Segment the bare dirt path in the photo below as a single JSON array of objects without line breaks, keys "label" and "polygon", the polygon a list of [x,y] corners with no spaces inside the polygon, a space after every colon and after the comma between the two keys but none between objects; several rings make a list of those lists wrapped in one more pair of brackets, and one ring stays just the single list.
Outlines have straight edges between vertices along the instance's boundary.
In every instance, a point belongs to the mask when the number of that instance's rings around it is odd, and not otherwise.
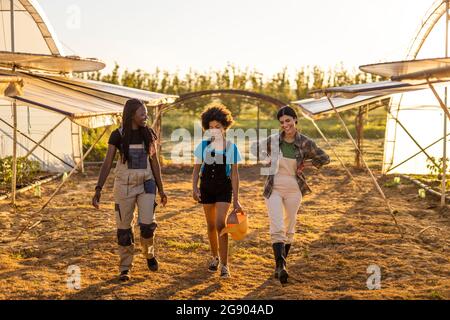
[{"label": "bare dirt path", "polygon": [[[117,255],[113,209],[112,176],[108,180],[102,199],[102,209],[98,211],[89,206],[98,168],[90,168],[85,175],[78,174],[67,184],[45,212],[43,223],[25,234],[17,243],[0,243],[0,299],[420,299],[450,299],[450,221],[448,212],[439,212],[435,198],[423,200],[417,197],[417,189],[405,181],[398,187],[384,189],[394,208],[399,211],[397,218],[408,234],[401,240],[381,200],[365,172],[353,171],[363,190],[358,192],[346,178],[344,170],[332,164],[316,175],[308,174],[314,193],[304,198],[302,209],[298,216],[298,232],[288,264],[291,277],[289,284],[283,287],[271,277],[274,264],[269,240],[267,215],[261,193],[264,179],[256,166],[241,168],[241,201],[249,213],[251,230],[246,240],[239,242],[230,241],[232,278],[225,281],[206,271],[206,262],[209,254],[204,217],[201,208],[191,197],[190,168],[169,166],[163,170],[169,201],[167,208],[158,208],[157,250],[161,266],[158,273],[148,272],[143,257],[136,255],[132,281],[123,285],[117,281]],[[43,199],[35,198],[32,191],[19,195],[18,207],[14,212],[5,200],[0,203],[0,235],[3,242],[13,238],[55,188],[57,181],[42,187]],[[381,269],[381,290],[368,290],[366,284],[368,276],[366,272],[369,265],[378,265]],[[81,270],[81,290],[69,290],[66,284],[68,265],[78,265]],[[420,231],[429,226],[433,226],[417,237]]]}]

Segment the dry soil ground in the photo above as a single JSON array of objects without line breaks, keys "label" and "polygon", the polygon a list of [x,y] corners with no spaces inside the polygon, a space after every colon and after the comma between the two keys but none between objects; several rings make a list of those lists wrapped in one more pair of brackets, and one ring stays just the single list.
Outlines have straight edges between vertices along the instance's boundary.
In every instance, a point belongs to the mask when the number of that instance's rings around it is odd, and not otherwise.
[{"label": "dry soil ground", "polygon": [[[417,188],[404,180],[398,187],[382,187],[394,209],[398,211],[397,218],[405,233],[404,239],[400,238],[391,218],[368,176],[361,170],[352,170],[361,189],[356,189],[335,160],[331,165],[316,173],[311,170],[308,174],[314,193],[306,197],[299,213],[296,240],[288,260],[290,284],[283,286],[271,277],[274,264],[269,240],[267,215],[261,193],[264,179],[256,166],[241,167],[241,201],[249,214],[251,230],[247,238],[240,242],[230,241],[232,279],[220,280],[217,275],[206,271],[206,262],[209,255],[204,216],[201,207],[191,199],[191,167],[165,166],[164,176],[169,202],[166,208],[158,207],[157,250],[161,266],[157,273],[148,272],[142,256],[136,255],[132,281],[123,285],[117,281],[117,250],[115,236],[111,175],[105,187],[100,211],[94,209],[89,205],[99,168],[90,167],[85,174],[77,174],[67,184],[42,215],[43,222],[23,235],[19,242],[9,242],[26,223],[37,221],[39,217],[33,216],[59,183],[53,182],[42,187],[42,198],[35,198],[32,191],[19,195],[17,208],[12,210],[7,201],[0,202],[0,299],[423,299],[450,299],[450,224],[448,211],[438,210],[436,198],[420,199],[417,195]],[[381,290],[368,290],[366,282],[369,276],[367,269],[372,264],[381,268]],[[81,289],[75,290],[67,288],[68,270],[69,265],[77,265],[81,271]],[[367,150],[370,163],[377,169],[381,153],[381,141],[373,141]],[[378,179],[382,185],[393,177]],[[350,158],[352,148],[347,148]]]}]

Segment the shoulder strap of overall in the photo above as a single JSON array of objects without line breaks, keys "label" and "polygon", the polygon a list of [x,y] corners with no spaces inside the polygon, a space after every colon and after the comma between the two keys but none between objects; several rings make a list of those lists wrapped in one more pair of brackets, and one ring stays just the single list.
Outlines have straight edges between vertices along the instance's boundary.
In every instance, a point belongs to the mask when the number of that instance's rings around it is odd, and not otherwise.
[{"label": "shoulder strap of overall", "polygon": [[[204,153],[206,148],[211,145],[212,141],[210,140],[206,140],[206,145],[203,147],[202,145],[202,164],[203,166],[204,158]],[[202,140],[202,144],[203,146],[203,142]]]},{"label": "shoulder strap of overall", "polygon": [[202,140],[201,144],[202,142],[202,146],[201,153],[202,151],[201,157],[202,161],[199,174],[200,178],[202,176],[202,172],[204,168],[205,164],[205,162],[203,161],[205,161],[204,157],[205,149],[213,142],[210,140],[206,140],[206,144],[204,148],[203,147],[203,143],[204,143]]}]

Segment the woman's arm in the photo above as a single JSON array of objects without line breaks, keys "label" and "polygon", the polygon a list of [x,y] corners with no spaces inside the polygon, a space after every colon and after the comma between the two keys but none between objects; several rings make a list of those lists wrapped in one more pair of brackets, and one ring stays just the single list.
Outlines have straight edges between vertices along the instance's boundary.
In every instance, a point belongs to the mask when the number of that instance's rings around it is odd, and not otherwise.
[{"label": "woman's arm", "polygon": [[304,148],[305,152],[305,159],[307,159],[307,161],[305,161],[305,167],[308,166],[313,166],[319,169],[324,165],[330,163],[330,159],[328,155],[322,149],[317,146],[315,142],[309,139],[305,142]]},{"label": "woman's arm", "polygon": [[100,170],[99,176],[95,191],[95,194],[92,200],[92,204],[96,209],[97,207],[98,210],[100,201],[101,193],[103,187],[110,172],[116,153],[117,148],[113,145],[109,144],[106,156]]},{"label": "woman's arm", "polygon": [[155,180],[161,200],[162,205],[165,206],[167,203],[167,196],[164,191],[163,183],[162,179],[161,168],[159,160],[159,157],[155,154],[154,156],[150,157],[150,163],[151,167]]},{"label": "woman's arm", "polygon": [[193,188],[193,199],[197,201],[199,201],[201,200],[201,196],[200,192],[198,188],[199,175],[201,167],[201,164],[194,164],[193,174],[192,178]]},{"label": "woman's arm", "polygon": [[239,201],[239,181],[240,183],[238,168],[238,164],[233,164],[232,167],[231,177],[232,181],[233,199],[233,208],[241,212],[243,211]]}]

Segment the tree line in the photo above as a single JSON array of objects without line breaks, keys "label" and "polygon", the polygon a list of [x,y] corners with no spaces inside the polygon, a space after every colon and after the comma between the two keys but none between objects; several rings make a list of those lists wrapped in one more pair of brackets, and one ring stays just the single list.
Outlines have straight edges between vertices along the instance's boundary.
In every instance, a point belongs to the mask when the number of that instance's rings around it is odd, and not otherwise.
[{"label": "tree line", "polygon": [[[246,90],[271,96],[285,102],[308,98],[308,93],[312,90],[321,89],[327,87],[366,83],[383,80],[379,77],[360,72],[350,71],[341,65],[326,70],[319,66],[304,66],[292,73],[286,67],[271,76],[267,76],[255,69],[243,68],[230,64],[219,70],[211,70],[204,72],[190,70],[184,74],[170,72],[157,68],[152,72],[147,72],[140,69],[133,71],[125,70],[121,71],[120,65],[116,64],[113,70],[105,75],[101,72],[90,73],[83,76],[84,78],[116,84],[139,89],[168,94],[178,95],[203,90],[230,89]],[[221,96],[220,99],[231,108],[233,113],[238,116],[240,112],[242,105],[249,102],[241,97],[229,96]],[[189,101],[187,106],[192,114],[198,114],[211,97],[202,97],[193,101]]]}]

